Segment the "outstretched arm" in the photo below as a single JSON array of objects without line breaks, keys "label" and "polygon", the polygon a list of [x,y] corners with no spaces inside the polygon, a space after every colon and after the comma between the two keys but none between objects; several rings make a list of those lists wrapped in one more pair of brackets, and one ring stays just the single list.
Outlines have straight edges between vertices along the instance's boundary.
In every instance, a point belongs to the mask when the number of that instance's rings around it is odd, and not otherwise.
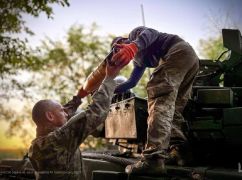
[{"label": "outstretched arm", "polygon": [[134,65],[134,68],[131,74],[129,79],[125,82],[117,86],[115,90],[115,93],[121,93],[136,86],[139,81],[144,73],[145,69],[145,67],[140,67],[136,65]]},{"label": "outstretched arm", "polygon": [[122,67],[120,66],[113,66],[107,65],[106,72],[106,76],[98,90],[93,96],[93,101],[86,110],[74,116],[62,127],[54,132],[51,136],[60,144],[58,145],[64,146],[70,150],[74,150],[84,141],[86,137],[94,131],[100,124],[104,122],[107,116],[113,95],[116,83],[113,79],[119,72]]}]

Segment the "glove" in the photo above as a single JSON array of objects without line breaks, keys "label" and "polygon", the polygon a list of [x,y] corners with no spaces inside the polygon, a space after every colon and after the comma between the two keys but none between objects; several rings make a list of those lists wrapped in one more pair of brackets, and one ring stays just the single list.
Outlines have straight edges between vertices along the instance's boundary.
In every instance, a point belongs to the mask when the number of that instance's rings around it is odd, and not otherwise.
[{"label": "glove", "polygon": [[137,45],[135,43],[132,43],[128,44],[116,44],[115,47],[116,48],[118,49],[118,52],[114,54],[111,60],[111,63],[115,64],[117,66],[123,66],[127,65],[130,61],[131,60],[133,59],[136,54],[138,50]]}]

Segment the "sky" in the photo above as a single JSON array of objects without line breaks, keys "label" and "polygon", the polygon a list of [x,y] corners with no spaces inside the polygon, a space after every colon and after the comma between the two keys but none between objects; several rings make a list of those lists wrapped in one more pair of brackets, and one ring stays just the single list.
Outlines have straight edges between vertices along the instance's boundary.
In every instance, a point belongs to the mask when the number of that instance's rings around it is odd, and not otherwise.
[{"label": "sky", "polygon": [[[48,19],[43,13],[39,18],[35,18],[28,16],[23,16],[27,26],[35,33],[35,36],[29,38],[32,47],[38,46],[45,37],[49,37],[54,40],[63,40],[70,26],[77,24],[81,24],[89,27],[94,21],[99,27],[97,33],[104,36],[109,34],[113,34],[119,36],[124,34],[128,34],[131,30],[137,26],[143,25],[141,11],[141,4],[143,5],[145,21],[145,25],[158,30],[159,31],[179,35],[192,45],[197,50],[199,40],[214,35],[215,31],[213,30],[215,26],[219,26],[218,29],[226,27],[231,27],[231,21],[242,30],[242,0],[124,0],[120,1],[110,0],[69,0],[70,6],[68,7],[63,7],[59,5],[53,5],[54,19]],[[229,20],[225,20],[228,15]]]},{"label": "sky", "polygon": [[[208,38],[210,36],[214,36],[214,33],[222,33],[214,31],[222,28],[231,27],[231,21],[242,31],[242,0],[124,0],[120,1],[110,0],[69,0],[71,6],[67,7],[63,7],[59,5],[53,5],[54,19],[49,19],[43,14],[36,18],[27,15],[23,15],[26,24],[35,34],[35,36],[30,37],[25,34],[20,34],[21,38],[28,37],[31,47],[35,47],[41,44],[41,41],[48,37],[54,40],[65,40],[66,33],[71,26],[75,24],[79,25],[80,24],[89,27],[95,22],[99,27],[97,34],[104,36],[111,34],[119,36],[124,34],[128,34],[134,27],[142,25],[141,4],[143,4],[145,20],[145,26],[156,29],[161,32],[176,34],[182,37],[194,47],[197,52],[199,47],[199,40]],[[20,147],[21,145],[18,137],[12,138],[5,138],[3,132],[8,129],[6,123],[0,122],[1,129],[0,134],[0,140],[2,147],[9,148]],[[228,16],[230,20],[226,20]]]}]

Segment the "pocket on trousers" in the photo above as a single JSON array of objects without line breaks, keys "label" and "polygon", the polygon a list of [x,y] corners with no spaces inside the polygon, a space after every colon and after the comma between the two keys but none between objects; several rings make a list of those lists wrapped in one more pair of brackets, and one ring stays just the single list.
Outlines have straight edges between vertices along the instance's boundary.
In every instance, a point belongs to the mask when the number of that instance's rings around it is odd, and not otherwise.
[{"label": "pocket on trousers", "polygon": [[171,81],[169,76],[166,71],[164,66],[160,65],[162,66],[157,67],[153,73],[152,72],[151,78],[147,84],[147,90],[148,98],[152,99],[171,93],[174,89],[174,87]]}]

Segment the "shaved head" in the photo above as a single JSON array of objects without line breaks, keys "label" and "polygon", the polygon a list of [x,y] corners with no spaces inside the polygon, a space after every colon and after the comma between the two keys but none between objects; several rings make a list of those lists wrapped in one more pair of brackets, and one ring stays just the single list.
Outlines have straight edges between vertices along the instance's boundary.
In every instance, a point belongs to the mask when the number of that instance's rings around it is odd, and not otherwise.
[{"label": "shaved head", "polygon": [[33,121],[37,124],[35,125],[39,125],[42,124],[45,120],[46,122],[46,113],[47,111],[51,111],[55,106],[56,102],[52,100],[47,99],[45,100],[41,100],[37,102],[34,106],[32,110],[32,117]]},{"label": "shaved head", "polygon": [[48,100],[41,100],[37,102],[34,106],[32,110],[32,118],[34,122],[35,122],[37,126],[46,126],[46,123],[50,123],[54,126],[59,127],[66,123],[67,119],[67,115],[64,110],[64,107],[59,103],[53,100],[52,100],[46,99]]}]

